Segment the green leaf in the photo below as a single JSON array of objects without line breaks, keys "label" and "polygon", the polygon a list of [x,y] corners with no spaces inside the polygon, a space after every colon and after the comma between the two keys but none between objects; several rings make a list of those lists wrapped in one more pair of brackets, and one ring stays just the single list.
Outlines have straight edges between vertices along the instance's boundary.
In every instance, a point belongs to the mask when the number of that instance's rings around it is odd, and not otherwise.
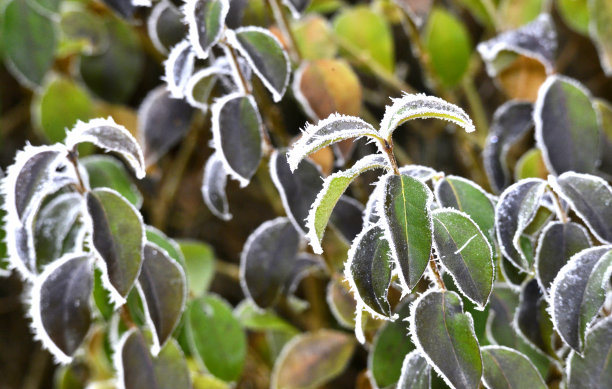
[{"label": "green leaf", "polygon": [[515,313],[513,325],[518,334],[529,344],[533,347],[546,355],[554,355],[553,344],[552,346],[553,327],[548,310],[548,306],[547,302],[536,280],[532,279],[523,284],[520,294],[519,304]]},{"label": "green leaf", "polygon": [[281,100],[288,86],[291,70],[290,62],[286,52],[276,37],[266,29],[252,26],[226,31],[226,38],[229,44],[236,48],[239,52],[247,61],[249,65],[265,86],[272,94],[274,102],[277,102]]},{"label": "green leaf", "polygon": [[359,160],[349,169],[335,173],[325,178],[323,182],[323,187],[312,204],[306,221],[306,225],[308,232],[306,236],[315,253],[319,254],[323,251],[320,243],[322,239],[327,225],[336,204],[353,180],[362,173],[368,170],[381,168],[386,169],[389,165],[386,157],[378,154],[371,154]]},{"label": "green leaf", "polygon": [[93,245],[97,254],[101,259],[101,268],[104,274],[103,279],[106,287],[111,293],[112,300],[117,303],[122,304],[135,282],[141,267],[144,243],[145,239],[142,217],[134,207],[116,192],[109,189],[94,189],[86,194],[87,209],[92,221],[93,237]]},{"label": "green leaf", "polygon": [[85,338],[89,330],[91,322],[91,312],[89,301],[93,286],[93,273],[91,257],[87,254],[80,253],[66,255],[46,267],[44,272],[37,278],[33,285],[31,294],[32,298],[29,314],[32,319],[32,327],[38,339],[42,341],[44,347],[50,351],[59,362],[68,363]]},{"label": "green leaf", "polygon": [[609,357],[612,352],[612,317],[608,316],[594,326],[587,334],[586,343],[582,356],[574,351],[570,354],[567,365],[568,385],[569,389],[591,388],[596,389],[604,389],[612,386],[612,361]]},{"label": "green leaf", "polygon": [[528,178],[537,178],[546,179],[549,173],[542,157],[542,151],[538,148],[532,148],[522,155],[520,159],[516,162],[514,175],[517,182],[518,181]]},{"label": "green leaf", "polygon": [[55,22],[48,15],[44,15],[26,0],[11,0],[5,7],[3,11],[3,20],[1,33],[3,42],[2,47],[3,55],[8,69],[22,85],[33,88],[41,84],[45,75],[52,65],[58,40],[57,38]]},{"label": "green leaf", "polygon": [[542,197],[546,187],[546,182],[539,179],[525,179],[512,185],[505,190],[500,197],[495,210],[495,222],[497,234],[501,250],[504,256],[515,266],[524,271],[530,272],[533,264],[532,259],[526,256],[521,247],[519,241],[524,231],[535,217]]},{"label": "green leaf", "polygon": [[470,313],[463,313],[463,307],[460,297],[454,292],[430,290],[418,298],[412,306],[412,313],[410,319],[410,330],[412,339],[418,350],[424,354],[430,364],[450,387],[460,389],[474,389],[478,388],[482,373],[482,363],[479,345],[473,327],[473,321]]},{"label": "green leaf", "polygon": [[[490,11],[488,11],[485,5],[483,0],[460,0],[459,3],[469,10],[472,15],[482,24],[483,24],[487,27],[494,27],[494,22],[493,18],[496,15],[491,15]],[[491,11],[495,12],[496,10],[494,9]]]},{"label": "green leaf", "polygon": [[384,178],[384,190],[382,199],[379,203],[378,215],[383,215],[383,224],[386,237],[390,244],[392,256],[396,266],[403,291],[407,293],[415,286],[423,274],[430,258],[432,243],[433,224],[431,216],[430,207],[433,200],[433,195],[427,186],[421,181],[406,175],[389,175]]},{"label": "green leaf", "polygon": [[567,25],[576,31],[587,36],[589,35],[589,15],[588,0],[557,0],[556,3],[558,12]]},{"label": "green leaf", "polygon": [[333,20],[333,26],[337,39],[341,40],[342,44],[350,47],[351,51],[372,61],[389,73],[393,73],[395,65],[393,36],[390,26],[383,16],[373,11],[367,6],[358,6],[350,8],[346,8]]},{"label": "green leaf", "polygon": [[599,154],[592,151],[600,148],[600,139],[599,126],[596,112],[591,101],[591,94],[584,86],[577,81],[563,76],[555,75],[549,77],[539,90],[534,110],[535,130],[537,145],[542,151],[544,160],[549,171],[555,174],[561,174],[567,171],[574,171],[580,173],[593,173],[599,161]]},{"label": "green leaf", "polygon": [[483,362],[483,379],[487,388],[496,389],[520,389],[524,388],[543,389],[548,387],[534,366],[527,357],[515,350],[506,347],[496,346],[486,346],[481,349]]},{"label": "green leaf", "polygon": [[235,381],[240,375],[244,365],[247,348],[246,336],[239,322],[233,315],[232,310],[228,303],[212,295],[193,300],[190,304],[186,313],[188,318],[187,328],[192,352],[204,365],[209,372],[217,377],[226,381]]},{"label": "green leaf", "polygon": [[415,299],[411,298],[406,298],[396,308],[395,313],[399,318],[395,321],[385,323],[378,331],[373,341],[371,350],[368,355],[368,369],[375,384],[380,388],[385,388],[398,382],[402,371],[402,364],[406,355],[416,348],[408,336],[408,327],[404,319],[408,317],[410,313],[410,304]]},{"label": "green leaf", "polygon": [[185,267],[189,288],[190,294],[196,297],[202,296],[208,289],[214,276],[215,266],[215,257],[212,247],[207,244],[201,242],[190,240],[179,240],[178,244],[185,260]]},{"label": "green leaf", "polygon": [[93,114],[93,105],[87,93],[75,83],[67,78],[60,76],[55,76],[47,83],[42,91],[33,102],[34,110],[38,125],[47,139],[52,143],[61,142],[66,137],[66,129],[70,128],[76,124],[78,120],[87,120],[91,118]]},{"label": "green leaf", "polygon": [[195,65],[196,55],[189,41],[184,39],[173,47],[170,51],[168,57],[164,63],[164,78],[166,82],[166,89],[170,92],[170,98],[181,99],[185,98],[185,89],[193,73]]},{"label": "green leaf", "polygon": [[137,208],[141,207],[143,199],[141,194],[127,171],[121,163],[111,156],[99,155],[91,155],[78,160],[85,168],[89,177],[89,184],[91,188],[100,188],[105,187],[110,188],[116,191],[129,201],[133,205]]},{"label": "green leaf", "polygon": [[368,123],[357,117],[332,114],[327,118],[318,122],[317,125],[307,124],[300,139],[294,143],[292,147],[287,154],[287,158],[291,171],[295,171],[300,161],[308,155],[313,153],[325,147],[343,140],[355,138],[368,137],[379,139],[377,131]]},{"label": "green leaf", "polygon": [[338,50],[337,45],[333,40],[332,32],[328,21],[322,16],[315,14],[310,14],[300,19],[297,19],[292,25],[292,31],[294,35],[297,47],[301,55],[304,60],[311,61],[325,58],[332,59],[335,57]]},{"label": "green leaf", "polygon": [[583,221],[598,240],[608,243],[612,243],[612,209],[610,205],[612,201],[612,188],[606,181],[601,178],[596,176],[571,172],[567,172],[558,177],[556,180],[551,180],[551,184],[556,192],[563,198]]},{"label": "green leaf", "polygon": [[110,320],[114,312],[114,308],[110,296],[110,292],[105,289],[103,283],[103,275],[101,270],[97,268],[94,269],[93,294],[93,300],[98,310],[101,315],[106,321]]},{"label": "green leaf", "polygon": [[612,246],[599,246],[583,250],[573,256],[570,260],[559,272],[553,282],[550,290],[551,300],[551,313],[554,326],[564,342],[580,353],[584,347],[585,334],[604,303],[609,284],[612,267]]},{"label": "green leaf", "polygon": [[486,192],[478,185],[474,182],[458,176],[449,175],[445,177],[437,182],[434,189],[435,195],[437,200],[442,207],[447,207],[454,208],[467,214],[478,226],[489,242],[492,248],[496,246],[495,237],[495,226],[494,228],[495,214],[494,207]]},{"label": "green leaf", "polygon": [[147,225],[145,228],[145,234],[147,242],[152,243],[164,250],[170,257],[172,259],[183,267],[186,272],[185,258],[179,245],[174,239],[168,237],[166,234],[154,227]]},{"label": "green leaf", "polygon": [[547,295],[551,284],[561,269],[570,259],[575,254],[591,246],[590,238],[586,229],[577,223],[570,222],[566,223],[558,222],[552,222],[546,226],[539,237],[536,255],[536,275],[540,286]]},{"label": "green leaf", "polygon": [[316,332],[305,333],[295,337],[285,345],[275,364],[271,379],[271,389],[304,389],[321,386],[336,377],[344,371],[353,354],[355,343],[353,337],[342,332],[330,330],[320,330]]},{"label": "green leaf", "polygon": [[345,269],[345,276],[349,283],[357,301],[376,317],[382,315],[385,319],[392,314],[387,297],[388,290],[391,282],[391,261],[389,244],[384,236],[384,231],[378,224],[363,230],[355,239],[349,251]]},{"label": "green leaf", "polygon": [[486,306],[493,287],[494,275],[493,253],[488,241],[474,221],[465,213],[451,209],[444,208],[435,210],[432,214],[434,227],[434,246],[441,263],[450,273],[460,291],[471,301],[478,305],[478,309],[482,309]]},{"label": "green leaf", "polygon": [[353,329],[355,326],[355,313],[357,310],[357,304],[346,283],[339,280],[331,279],[330,280],[327,287],[326,296],[326,301],[333,316],[340,325],[341,326],[348,329]]},{"label": "green leaf", "polygon": [[185,304],[187,288],[185,274],[180,265],[170,257],[166,251],[152,243],[145,243],[142,267],[138,280],[139,290],[144,304],[147,320],[154,332],[154,354],[158,351],[166,342],[178,324]]},{"label": "green leaf", "polygon": [[144,73],[145,56],[139,44],[139,40],[135,31],[126,23],[115,18],[108,18],[105,22],[105,29],[109,35],[109,46],[105,51],[91,56],[81,55],[79,66],[80,73],[85,84],[95,94],[108,102],[117,103],[127,102],[133,95]]},{"label": "green leaf", "polygon": [[606,75],[612,75],[612,3],[608,0],[588,0],[589,22],[589,30],[591,37],[596,44],[599,54],[601,65]]},{"label": "green leaf", "polygon": [[468,69],[469,61],[472,50],[469,34],[466,28],[461,21],[447,11],[441,8],[434,8],[425,27],[424,40],[425,49],[433,70],[444,86],[449,87],[453,87],[459,83]]},{"label": "green leaf", "polygon": [[77,8],[66,12],[62,12],[60,22],[61,38],[58,50],[58,56],[67,56],[75,54],[85,53],[89,55],[101,53],[108,48],[109,42],[109,36],[104,25],[103,18],[96,14],[80,8]]},{"label": "green leaf", "polygon": [[228,0],[188,0],[183,10],[185,17],[185,21],[189,27],[188,37],[190,42],[198,57],[205,59],[208,57],[209,51],[220,39],[223,35],[225,24],[225,20],[229,11],[230,5]]},{"label": "green leaf", "polygon": [[251,301],[244,299],[234,310],[234,314],[243,326],[248,329],[258,331],[280,331],[295,335],[300,332],[292,325],[269,310],[263,310],[257,306]]},{"label": "green leaf", "polygon": [[232,93],[217,100],[212,108],[212,127],[214,147],[223,163],[226,171],[231,177],[239,181],[242,188],[247,185],[257,169],[263,155],[261,130],[262,122],[258,109],[253,97],[244,95],[240,93]]},{"label": "green leaf", "polygon": [[436,118],[451,122],[465,129],[466,132],[474,132],[475,128],[471,120],[464,110],[457,106],[437,97],[420,94],[405,94],[400,98],[392,99],[393,104],[386,107],[384,116],[380,124],[380,136],[390,142],[393,133],[397,127],[406,122],[415,119],[421,119]]},{"label": "green leaf", "polygon": [[401,369],[401,374],[397,385],[397,389],[430,389],[431,385],[431,367],[424,356],[417,350],[413,350],[405,356]]},{"label": "green leaf", "polygon": [[300,236],[288,218],[280,217],[262,224],[251,234],[244,245],[241,255],[240,270],[241,286],[246,296],[260,307],[265,308],[272,306],[285,290],[285,285],[294,265],[299,247]]},{"label": "green leaf", "polygon": [[541,13],[546,12],[549,6],[545,0],[500,0],[498,8],[500,15],[504,15],[502,21],[505,28],[514,28],[522,26],[537,18]]},{"label": "green leaf", "polygon": [[610,175],[612,174],[612,104],[605,100],[597,98],[594,98],[593,102],[597,112],[601,131],[601,145],[599,170]]},{"label": "green leaf", "polygon": [[147,31],[152,43],[159,52],[163,54],[168,54],[170,48],[180,42],[185,35],[186,27],[182,20],[183,14],[179,11],[175,5],[168,1],[161,1],[156,4],[149,15],[147,23]]}]

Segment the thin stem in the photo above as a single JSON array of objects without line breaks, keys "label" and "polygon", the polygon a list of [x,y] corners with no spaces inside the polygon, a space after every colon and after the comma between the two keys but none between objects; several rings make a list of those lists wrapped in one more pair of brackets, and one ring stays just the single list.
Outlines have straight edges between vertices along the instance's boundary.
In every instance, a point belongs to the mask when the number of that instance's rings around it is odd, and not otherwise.
[{"label": "thin stem", "polygon": [[234,72],[233,72],[236,84],[240,87],[245,94],[250,95],[252,94],[252,89],[247,79],[241,70],[239,64],[235,50],[228,44],[224,42],[223,46],[228,58],[231,60],[230,63],[232,65]]},{"label": "thin stem", "polygon": [[71,163],[74,167],[78,181],[77,185],[75,185],[76,190],[81,194],[84,194],[86,191],[86,187],[80,173],[78,163],[78,152],[75,147],[75,149],[69,151],[67,157],[67,158]]},{"label": "thin stem", "polygon": [[236,264],[224,261],[217,259],[215,262],[215,273],[222,274],[231,279],[238,282],[240,281],[240,269]]},{"label": "thin stem", "polygon": [[559,198],[557,194],[552,190],[548,191],[552,194],[552,197],[555,205],[555,209],[558,217],[564,224],[569,222],[569,219],[565,211],[564,211]]},{"label": "thin stem", "polygon": [[383,149],[387,155],[389,160],[391,164],[395,175],[400,175],[400,173],[398,165],[394,154],[393,151],[394,146],[392,141],[387,141],[381,138],[377,138],[381,144]]},{"label": "thin stem", "polygon": [[285,39],[288,49],[290,55],[294,63],[300,63],[302,60],[301,54],[295,38],[289,24],[286,14],[281,6],[277,0],[268,0],[269,5],[272,9],[275,20],[281,31]]},{"label": "thin stem", "polygon": [[433,275],[437,283],[441,290],[446,291],[446,287],[444,282],[438,270],[438,267],[433,255],[430,258],[429,265]]}]

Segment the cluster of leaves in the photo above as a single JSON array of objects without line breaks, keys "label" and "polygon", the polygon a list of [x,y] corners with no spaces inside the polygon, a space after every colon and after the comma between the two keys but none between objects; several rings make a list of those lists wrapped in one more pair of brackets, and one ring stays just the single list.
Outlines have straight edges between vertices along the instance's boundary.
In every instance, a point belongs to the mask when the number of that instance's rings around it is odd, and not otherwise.
[{"label": "cluster of leaves", "polygon": [[[61,387],[227,388],[236,382],[260,379],[249,368],[259,356],[272,371],[257,387],[307,388],[325,385],[344,374],[360,342],[369,354],[363,381],[376,388],[479,388],[610,387],[612,240],[612,187],[612,108],[578,81],[554,73],[558,39],[549,3],[541,0],[456,1],[493,37],[476,45],[487,74],[510,99],[496,110],[485,141],[486,119],[473,84],[475,78],[470,33],[456,13],[430,1],[376,1],[373,6],[342,7],[339,1],[268,0],[267,4],[276,26],[242,25],[248,12],[265,14],[263,1],[188,0],[181,7],[168,0],[105,0],[112,13],[92,2],[0,0],[0,54],[16,80],[35,91],[32,107],[37,125],[52,146],[25,146],[2,178],[5,246],[0,248],[2,276],[15,269],[30,286],[28,308],[34,334],[62,365],[56,383]],[[235,307],[209,290],[216,266],[212,248],[198,241],[174,240],[142,221],[143,198],[123,164],[112,156],[79,156],[85,142],[121,156],[139,180],[174,147],[201,125],[210,108],[212,154],[204,165],[201,192],[209,211],[224,222],[233,219],[227,194],[228,176],[245,188],[263,168],[280,198],[279,215],[255,228],[243,245],[238,268],[227,271],[239,282],[245,299]],[[471,180],[411,163],[392,139],[396,129],[430,118],[446,120],[447,128],[461,127],[481,140],[484,171],[493,195]],[[554,5],[566,24],[595,42],[604,74],[612,74],[610,1],[557,0]],[[107,112],[121,116],[117,103],[133,102],[148,56],[164,57],[162,85],[147,87],[131,132],[111,119],[86,120]],[[391,21],[404,30],[423,71],[420,90],[435,91],[446,99],[419,94],[397,77]],[[288,95],[311,121],[296,141],[279,128],[271,102],[285,104]],[[325,304],[312,292],[306,302],[300,292],[318,279],[324,281],[327,306],[336,323],[329,329],[306,314]],[[404,94],[392,100],[379,123],[361,103],[365,87],[370,106],[381,105],[371,79]],[[149,53],[133,26],[145,14]],[[535,144],[512,167],[508,156],[524,143]],[[473,120],[455,104],[459,87],[468,101]],[[359,196],[359,182],[369,175],[374,188]],[[89,366],[86,378],[77,376],[80,363]],[[321,14],[336,12],[332,26]]]}]

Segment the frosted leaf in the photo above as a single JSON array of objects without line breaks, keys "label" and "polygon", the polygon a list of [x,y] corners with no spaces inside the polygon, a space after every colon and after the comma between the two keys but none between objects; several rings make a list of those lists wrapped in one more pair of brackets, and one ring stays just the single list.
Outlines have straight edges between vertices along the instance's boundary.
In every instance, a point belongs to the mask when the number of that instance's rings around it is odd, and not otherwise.
[{"label": "frosted leaf", "polygon": [[494,114],[493,119],[483,152],[483,158],[485,170],[492,187],[498,193],[503,191],[510,183],[511,176],[507,164],[506,157],[509,149],[525,135],[534,126],[533,117],[533,104],[527,102],[511,100],[498,107]]},{"label": "frosted leaf", "polygon": [[160,53],[167,55],[171,47],[182,39],[185,31],[185,26],[182,21],[182,15],[178,9],[168,0],[161,0],[153,8],[147,20],[147,31],[152,43]]},{"label": "frosted leaf", "polygon": [[552,342],[553,332],[553,325],[547,311],[548,305],[546,300],[536,280],[532,279],[523,284],[520,292],[519,303],[514,315],[513,326],[518,336],[533,348],[546,355],[554,355],[554,351]]},{"label": "frosted leaf", "polygon": [[99,118],[90,120],[86,123],[79,120],[73,130],[67,133],[65,141],[66,147],[71,150],[75,148],[78,144],[87,142],[91,143],[107,152],[115,152],[121,155],[133,169],[137,178],[141,179],[145,176],[144,159],[142,151],[137,141],[125,127],[116,123],[110,117],[106,119]]},{"label": "frosted leaf", "polygon": [[414,350],[405,356],[402,366],[401,373],[397,386],[398,389],[429,389],[431,384],[431,368],[426,359],[419,350]]},{"label": "frosted leaf", "polygon": [[524,388],[537,389],[545,389],[548,387],[531,361],[524,355],[516,350],[507,347],[499,346],[486,346],[481,349],[483,360],[483,380],[487,388],[497,388],[520,389]]},{"label": "frosted leaf", "polygon": [[229,211],[229,207],[226,192],[226,188],[227,174],[224,168],[223,162],[219,158],[216,152],[209,157],[206,163],[202,180],[202,185],[201,189],[204,201],[208,208],[213,214],[221,219],[226,221],[231,219],[232,215]]},{"label": "frosted leaf", "polygon": [[182,10],[185,17],[185,23],[189,26],[188,38],[196,54],[199,58],[206,59],[212,46],[214,46],[220,39],[224,32],[225,19],[229,10],[229,0],[187,0]]},{"label": "frosted leaf", "polygon": [[582,356],[573,350],[568,357],[566,370],[567,376],[567,385],[568,389],[575,389],[592,388],[603,389],[612,387],[612,359],[610,358],[612,347],[612,317],[608,316],[597,323],[588,331],[586,339],[586,345]]},{"label": "frosted leaf", "polygon": [[164,78],[167,83],[167,87],[170,93],[173,98],[181,99],[185,96],[184,92],[187,84],[194,70],[195,58],[195,54],[188,40],[183,40],[173,47],[170,52],[168,59],[164,62],[165,72],[165,76]]},{"label": "frosted leaf", "polygon": [[231,73],[215,66],[211,66],[198,71],[190,77],[185,86],[185,96],[186,100],[192,107],[197,108],[205,112],[208,110],[208,100],[216,83],[218,77],[222,74],[231,75]]},{"label": "frosted leaf", "polygon": [[322,189],[317,196],[311,208],[306,221],[306,225],[308,231],[306,236],[315,253],[319,254],[323,252],[320,243],[335,205],[353,180],[360,174],[365,171],[378,168],[389,169],[386,158],[381,155],[375,154],[364,157],[358,161],[349,169],[335,173],[325,178]]},{"label": "frosted leaf", "polygon": [[400,98],[392,99],[393,104],[386,107],[385,113],[380,125],[380,136],[390,142],[394,130],[406,121],[417,119],[437,118],[451,122],[463,128],[468,133],[476,130],[471,120],[463,109],[440,98],[423,94],[406,94]]},{"label": "frosted leaf", "polygon": [[499,69],[495,67],[495,60],[501,51],[509,51],[538,60],[545,66],[547,73],[552,73],[554,68],[554,63],[557,46],[557,35],[552,18],[549,14],[541,14],[536,20],[517,29],[505,32],[490,40],[481,43],[476,47],[485,62],[488,75],[494,78],[498,73]]},{"label": "frosted leaf", "polygon": [[304,252],[297,254],[293,267],[284,284],[284,292],[288,295],[295,295],[297,288],[302,280],[309,275],[319,272],[325,269],[325,262],[323,258],[319,256]]},{"label": "frosted leaf", "polygon": [[251,68],[245,59],[239,56],[237,58],[237,64],[232,60],[227,60],[230,56],[226,47],[224,45],[224,50],[226,55],[216,58],[212,66],[213,67],[219,69],[219,74],[221,74],[221,83],[228,92],[233,92],[237,90],[242,90],[243,86],[242,83],[237,83],[240,78],[239,74],[237,73],[239,68],[244,78],[249,81],[252,79],[252,70]]},{"label": "frosted leaf", "polygon": [[324,147],[346,139],[358,138],[366,136],[373,138],[379,138],[376,130],[369,124],[361,119],[356,117],[337,114],[332,114],[327,118],[318,122],[316,125],[308,124],[302,132],[301,138],[293,144],[287,155],[290,167],[293,172],[296,169],[300,161],[308,155]]}]

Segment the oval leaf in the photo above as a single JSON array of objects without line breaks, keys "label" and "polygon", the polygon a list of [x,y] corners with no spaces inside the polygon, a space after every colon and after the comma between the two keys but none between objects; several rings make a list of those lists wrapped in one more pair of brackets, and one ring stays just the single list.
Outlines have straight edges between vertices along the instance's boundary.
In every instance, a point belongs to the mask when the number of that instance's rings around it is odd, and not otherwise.
[{"label": "oval leaf", "polygon": [[271,379],[271,389],[289,388],[296,389],[316,387],[324,384],[339,375],[345,368],[353,354],[355,343],[354,339],[342,332],[330,330],[320,330],[316,332],[298,335],[285,345],[275,364]]},{"label": "oval leaf", "polygon": [[560,270],[552,284],[550,292],[551,298],[551,312],[553,323],[560,336],[570,347],[579,352],[583,349],[586,331],[604,303],[612,268],[612,246],[600,246],[584,250],[573,256],[567,264]]},{"label": "oval leaf", "polygon": [[73,150],[78,144],[86,142],[91,143],[107,152],[114,152],[119,154],[125,159],[135,172],[137,178],[142,179],[145,175],[145,169],[143,153],[138,143],[125,127],[115,123],[111,117],[104,119],[93,119],[86,123],[79,121],[73,129],[66,135],[65,144],[68,149]]},{"label": "oval leaf", "polygon": [[224,32],[225,22],[230,6],[228,0],[190,0],[185,3],[183,10],[185,17],[185,21],[189,27],[188,37],[190,42],[198,57],[204,59],[208,57],[209,51],[220,39]]},{"label": "oval leaf", "polygon": [[182,21],[182,15],[178,9],[168,0],[161,0],[152,9],[147,21],[147,29],[148,35],[156,49],[161,53],[167,55],[171,47],[179,43],[185,34],[186,28]]},{"label": "oval leaf", "polygon": [[606,0],[593,0],[588,1],[589,21],[589,30],[591,37],[596,44],[599,54],[601,65],[604,72],[607,76],[612,75],[612,42],[611,44],[612,32],[610,28],[612,20],[612,4]]},{"label": "oval leaf", "polygon": [[487,303],[493,287],[494,275],[493,253],[490,244],[477,225],[467,214],[451,209],[436,209],[432,214],[434,227],[434,245],[440,261],[445,268],[449,271],[460,291],[471,301],[478,305],[478,309],[483,309]]},{"label": "oval leaf", "polygon": [[405,356],[402,366],[400,378],[397,384],[397,389],[429,389],[431,386],[431,368],[427,361],[418,350],[414,350]]},{"label": "oval leaf", "polygon": [[569,357],[567,366],[568,382],[568,389],[590,388],[597,389],[604,389],[612,386],[612,361],[609,357],[612,352],[612,317],[607,317],[597,324],[589,331],[587,335],[585,348],[582,356],[575,352],[572,352]]},{"label": "oval leaf", "polygon": [[32,326],[37,337],[59,362],[68,363],[72,360],[72,356],[79,347],[88,333],[91,321],[91,312],[89,301],[93,286],[93,271],[91,258],[87,253],[65,255],[45,268],[45,270],[35,281],[32,290],[32,300],[30,308],[30,315],[32,319]]},{"label": "oval leaf", "polygon": [[238,320],[234,317],[230,305],[219,298],[210,295],[192,301],[189,305],[187,312],[188,321],[187,328],[191,351],[205,366],[208,371],[215,376],[226,381],[234,381],[239,377],[242,371],[247,350],[246,336]]},{"label": "oval leaf", "polygon": [[483,362],[483,381],[487,388],[494,389],[520,389],[524,388],[545,389],[548,387],[538,372],[526,356],[515,350],[506,347],[496,346],[486,346],[481,349]]},{"label": "oval leaf", "polygon": [[250,235],[245,244],[241,256],[240,271],[241,285],[244,293],[260,307],[265,308],[274,304],[282,291],[293,267],[299,246],[299,235],[288,218],[280,217],[264,223],[260,226]]},{"label": "oval leaf", "polygon": [[143,198],[137,187],[133,182],[129,174],[122,164],[116,159],[110,156],[100,155],[91,155],[78,160],[85,168],[87,172],[89,184],[90,188],[100,188],[105,187],[113,189],[119,193],[138,209],[142,204]]},{"label": "oval leaf", "polygon": [[532,265],[520,248],[519,240],[523,232],[535,217],[541,199],[544,194],[546,186],[546,182],[539,179],[527,179],[518,182],[512,185],[505,190],[500,197],[495,210],[495,222],[497,235],[502,253],[514,266],[530,273]]},{"label": "oval leaf", "polygon": [[207,111],[209,106],[208,101],[220,75],[228,73],[215,66],[211,66],[200,70],[191,76],[185,87],[185,96],[186,100],[192,107],[197,108],[205,112]]},{"label": "oval leaf", "polygon": [[167,88],[172,98],[180,99],[184,97],[186,86],[193,72],[195,63],[195,54],[188,40],[183,40],[174,46],[171,50],[167,59],[164,63],[165,71],[165,80],[167,84]]},{"label": "oval leaf", "polygon": [[389,175],[384,178],[384,196],[379,203],[378,214],[383,216],[383,225],[386,237],[390,244],[392,256],[396,264],[396,269],[399,273],[399,277],[404,293],[408,293],[417,283],[423,274],[429,261],[432,247],[432,236],[433,224],[430,211],[430,207],[433,200],[433,195],[427,186],[421,181],[406,175]]},{"label": "oval leaf", "polygon": [[306,222],[308,232],[307,236],[314,252],[318,254],[322,253],[322,248],[320,244],[327,225],[336,204],[353,180],[363,172],[369,170],[379,168],[388,168],[387,160],[384,156],[377,154],[372,154],[363,158],[358,161],[349,169],[335,173],[325,178],[323,182],[323,187],[312,204]]},{"label": "oval leaf", "polygon": [[384,231],[379,225],[375,225],[362,231],[356,238],[348,253],[348,260],[345,267],[345,275],[357,300],[374,316],[386,318],[392,314],[387,297],[388,290],[391,280],[391,261],[389,244],[384,236]]},{"label": "oval leaf", "polygon": [[566,223],[556,222],[552,222],[545,227],[542,232],[539,239],[536,254],[536,275],[541,288],[547,293],[553,281],[561,269],[570,259],[575,254],[589,247],[591,243],[588,233],[585,228],[578,224],[571,222]]},{"label": "oval leaf", "polygon": [[184,256],[185,262],[186,273],[188,281],[190,296],[200,297],[209,287],[213,279],[215,267],[215,259],[212,247],[202,242],[189,240],[179,240],[178,244]]},{"label": "oval leaf", "polygon": [[463,313],[463,307],[460,297],[454,292],[430,290],[419,297],[412,306],[412,313],[410,319],[410,330],[412,338],[418,349],[427,359],[429,363],[451,388],[463,389],[478,388],[482,373],[482,361],[478,342],[474,330],[472,316],[468,313]]},{"label": "oval leaf", "polygon": [[104,274],[103,280],[107,289],[111,292],[112,299],[121,306],[125,302],[125,298],[131,289],[138,276],[141,267],[144,243],[144,228],[141,216],[133,206],[117,193],[108,189],[94,189],[86,194],[87,209],[92,222],[93,247],[102,260],[101,267]]},{"label": "oval leaf", "polygon": [[185,275],[181,266],[176,262],[162,249],[151,243],[145,243],[142,267],[138,280],[139,288],[144,304],[146,316],[152,328],[155,332],[153,353],[157,354],[170,336],[178,323],[185,305],[187,288]]},{"label": "oval leaf", "polygon": [[513,325],[517,333],[530,345],[534,348],[546,354],[555,355],[551,344],[553,332],[553,326],[547,308],[547,302],[536,280],[533,279],[524,283],[519,296],[519,304],[515,313]]},{"label": "oval leaf", "polygon": [[393,133],[396,128],[407,121],[415,119],[420,119],[437,118],[451,122],[465,129],[466,132],[474,132],[475,128],[471,120],[464,110],[457,106],[439,98],[422,94],[405,94],[403,97],[394,99],[392,106],[387,106],[382,120],[380,126],[380,136],[390,142]]},{"label": "oval leaf", "polygon": [[275,36],[267,30],[259,27],[250,26],[226,31],[226,37],[229,44],[239,51],[241,55],[245,58],[250,66],[266,87],[271,92],[275,102],[280,101],[286,91],[289,81],[291,69],[289,59],[287,54],[283,49],[281,44]]},{"label": "oval leaf", "polygon": [[214,147],[223,163],[226,171],[231,177],[239,181],[241,187],[245,187],[258,168],[262,155],[262,142],[261,129],[262,123],[260,115],[253,97],[244,95],[240,93],[232,93],[216,101],[212,108],[212,127]]},{"label": "oval leaf", "polygon": [[581,173],[593,173],[599,162],[599,154],[593,150],[599,150],[600,144],[599,126],[596,112],[592,104],[590,92],[581,84],[577,81],[563,76],[555,75],[548,78],[540,88],[534,110],[535,130],[537,144],[542,151],[544,160],[549,171],[556,174],[561,174],[567,171],[575,171]]},{"label": "oval leaf", "polygon": [[216,152],[209,157],[206,163],[202,180],[202,185],[201,189],[204,201],[208,208],[213,214],[221,219],[226,221],[231,219],[232,215],[229,211],[229,206],[226,193],[227,172],[225,172],[223,163]]}]

